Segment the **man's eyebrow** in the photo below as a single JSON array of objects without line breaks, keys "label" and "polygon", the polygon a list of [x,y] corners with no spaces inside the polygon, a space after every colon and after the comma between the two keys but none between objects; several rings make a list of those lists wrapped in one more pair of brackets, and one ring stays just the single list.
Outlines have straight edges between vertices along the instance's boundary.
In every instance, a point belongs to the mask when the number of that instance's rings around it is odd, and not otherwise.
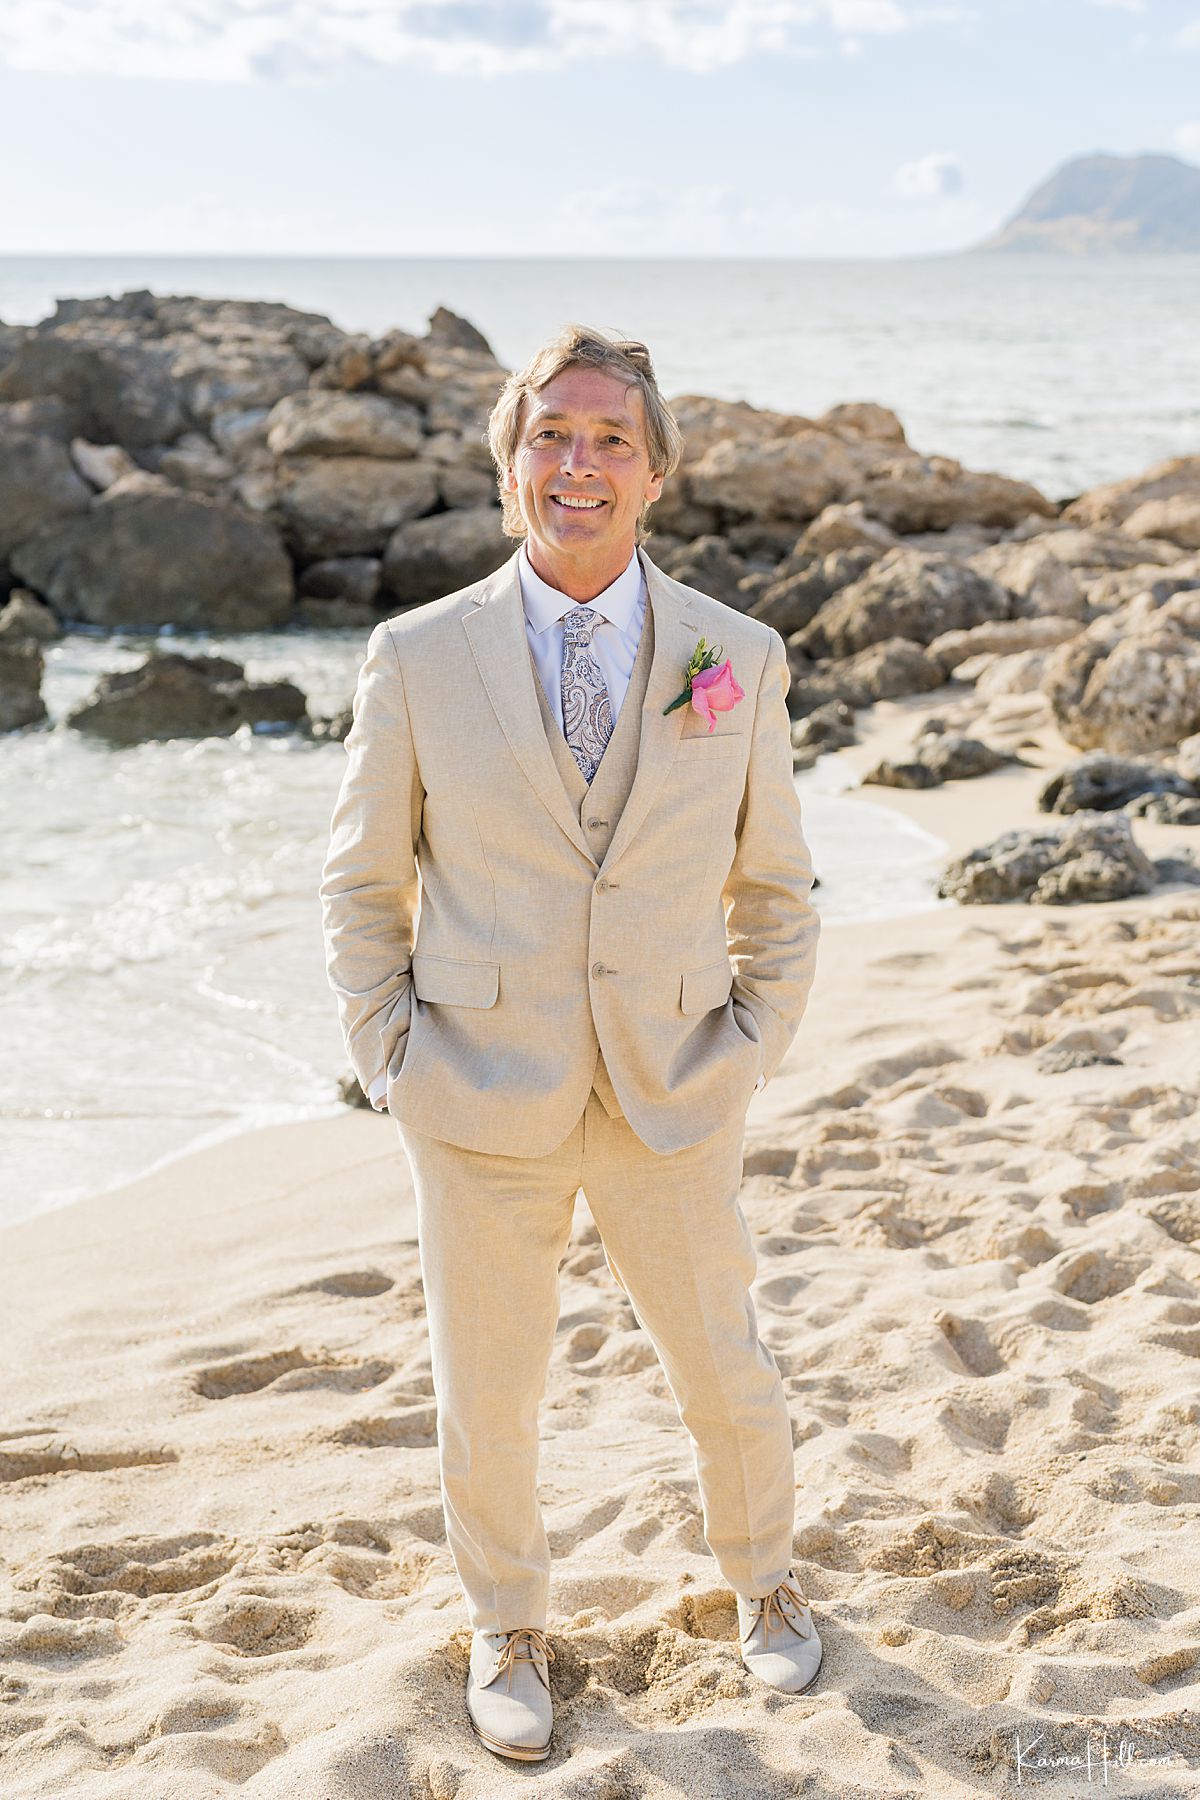
[{"label": "man's eyebrow", "polygon": [[[628,418],[602,417],[596,421],[600,424],[610,426],[629,431],[636,429],[634,421]],[[555,411],[536,413],[530,423],[548,420],[564,420],[569,416],[564,413]]]}]

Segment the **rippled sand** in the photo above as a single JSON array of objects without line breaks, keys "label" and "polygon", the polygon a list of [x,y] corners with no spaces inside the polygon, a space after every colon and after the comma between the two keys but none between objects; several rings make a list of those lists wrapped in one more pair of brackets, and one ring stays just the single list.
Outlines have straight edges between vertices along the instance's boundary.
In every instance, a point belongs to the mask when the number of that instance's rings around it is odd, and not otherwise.
[{"label": "rippled sand", "polygon": [[[797,1698],[769,1691],[741,1668],[733,1603],[704,1545],[689,1444],[651,1349],[609,1273],[583,1201],[562,1275],[562,1313],[543,1417],[542,1493],[556,1569],[550,1597],[557,1749],[533,1770],[500,1762],[476,1745],[462,1701],[469,1634],[441,1523],[428,1351],[408,1171],[391,1122],[363,1114],[258,1132],[196,1154],[134,1185],[4,1232],[3,1562],[0,1566],[0,1743],[4,1797],[85,1800],[387,1800],[536,1793],[562,1800],[673,1796],[890,1800],[992,1794],[1023,1792],[1194,1794],[1200,1763],[1200,1127],[1200,889],[1098,907],[953,909],[826,930],[814,1000],[788,1060],[749,1115],[743,1204],[760,1244],[759,1320],[790,1394],[796,1449],[796,1563],[826,1647],[818,1682]],[[1024,771],[896,800],[953,843],[968,808],[977,840],[1012,823],[1040,777]]]}]

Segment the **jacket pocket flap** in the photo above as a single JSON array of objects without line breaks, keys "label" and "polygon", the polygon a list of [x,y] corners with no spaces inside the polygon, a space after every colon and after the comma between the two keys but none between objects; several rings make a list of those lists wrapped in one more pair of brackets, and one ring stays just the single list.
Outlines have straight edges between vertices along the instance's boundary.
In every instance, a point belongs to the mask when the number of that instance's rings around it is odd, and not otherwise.
[{"label": "jacket pocket flap", "polygon": [[686,1014],[700,1013],[723,1005],[731,991],[733,974],[731,964],[727,956],[721,960],[684,973],[682,977],[680,1009]]},{"label": "jacket pocket flap", "polygon": [[470,961],[444,957],[416,950],[411,957],[413,991],[420,1000],[479,1008],[488,1008],[495,1004],[498,992],[499,963]]}]

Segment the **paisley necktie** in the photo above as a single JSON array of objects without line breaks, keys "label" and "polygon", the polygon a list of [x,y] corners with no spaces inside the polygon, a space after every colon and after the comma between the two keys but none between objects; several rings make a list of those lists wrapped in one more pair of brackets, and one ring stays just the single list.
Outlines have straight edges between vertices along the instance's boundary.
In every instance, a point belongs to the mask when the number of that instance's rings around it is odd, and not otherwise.
[{"label": "paisley necktie", "polygon": [[585,780],[590,784],[612,733],[614,723],[609,690],[592,647],[592,637],[603,618],[588,606],[579,605],[563,614],[563,655],[561,675],[561,692],[564,735]]}]

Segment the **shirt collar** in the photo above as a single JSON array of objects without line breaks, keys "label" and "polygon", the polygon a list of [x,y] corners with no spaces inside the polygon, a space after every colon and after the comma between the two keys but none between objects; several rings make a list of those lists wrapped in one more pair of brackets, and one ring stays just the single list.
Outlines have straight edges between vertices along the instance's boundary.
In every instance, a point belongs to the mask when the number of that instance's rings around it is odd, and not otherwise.
[{"label": "shirt collar", "polygon": [[[570,607],[579,604],[539,576],[528,557],[526,545],[522,542],[518,555],[518,570],[525,615],[535,631],[542,632],[558,621]],[[609,586],[587,604],[625,632],[630,628],[641,590],[643,574],[636,546],[625,568]]]}]

